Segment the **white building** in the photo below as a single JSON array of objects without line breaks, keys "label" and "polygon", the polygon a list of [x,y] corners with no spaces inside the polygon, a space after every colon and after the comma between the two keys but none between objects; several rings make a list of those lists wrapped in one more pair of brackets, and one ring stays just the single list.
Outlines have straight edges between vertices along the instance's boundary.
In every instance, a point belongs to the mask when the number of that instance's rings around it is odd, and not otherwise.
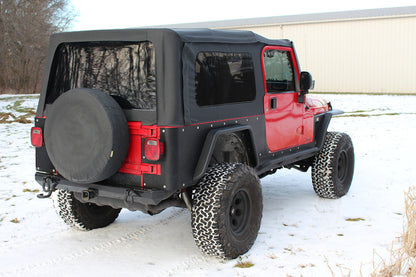
[{"label": "white building", "polygon": [[416,6],[409,7],[391,8],[299,15],[258,18],[172,25],[168,27],[206,27],[216,29],[231,29],[250,30],[272,39],[286,38],[294,41],[300,63],[303,70],[310,71],[316,81],[315,92],[387,93],[409,93],[416,94]]}]

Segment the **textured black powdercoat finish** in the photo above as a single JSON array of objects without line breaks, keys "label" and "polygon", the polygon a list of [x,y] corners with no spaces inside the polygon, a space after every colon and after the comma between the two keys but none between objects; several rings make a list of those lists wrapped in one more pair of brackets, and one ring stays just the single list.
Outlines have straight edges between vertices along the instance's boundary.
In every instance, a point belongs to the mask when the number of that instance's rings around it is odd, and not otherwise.
[{"label": "textured black powdercoat finish", "polygon": [[68,180],[79,183],[97,182],[107,178],[114,174],[121,166],[127,154],[129,142],[129,136],[127,122],[121,109],[112,97],[96,90],[86,89],[74,89],[62,95],[53,104],[45,123],[45,143],[48,154],[57,171]]}]

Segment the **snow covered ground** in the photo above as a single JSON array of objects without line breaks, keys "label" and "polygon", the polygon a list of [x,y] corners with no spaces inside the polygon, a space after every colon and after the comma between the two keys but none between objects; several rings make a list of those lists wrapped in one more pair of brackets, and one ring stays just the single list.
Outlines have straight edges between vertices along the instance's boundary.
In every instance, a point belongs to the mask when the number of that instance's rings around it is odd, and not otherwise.
[{"label": "snow covered ground", "polygon": [[[404,192],[416,182],[414,141],[416,136],[416,96],[323,95],[337,108],[346,111],[345,115],[332,119],[330,129],[349,133],[354,143],[356,159],[355,175],[350,192],[343,198],[336,200],[319,199],[313,191],[309,173],[302,173],[295,170],[282,170],[263,179],[264,210],[261,228],[257,240],[251,250],[239,259],[228,261],[221,261],[201,254],[195,245],[191,233],[189,212],[184,209],[171,208],[153,217],[142,213],[123,210],[116,222],[108,227],[88,232],[82,232],[69,229],[55,213],[50,199],[42,200],[35,198],[40,187],[34,180],[34,148],[30,145],[29,132],[33,124],[11,123],[0,123],[0,276],[220,276],[369,276],[380,260],[388,260],[391,248],[397,245],[403,226]],[[36,107],[37,97],[0,96],[0,112],[25,116],[25,109]],[[249,261],[254,265],[249,268],[235,267],[241,261]]]}]

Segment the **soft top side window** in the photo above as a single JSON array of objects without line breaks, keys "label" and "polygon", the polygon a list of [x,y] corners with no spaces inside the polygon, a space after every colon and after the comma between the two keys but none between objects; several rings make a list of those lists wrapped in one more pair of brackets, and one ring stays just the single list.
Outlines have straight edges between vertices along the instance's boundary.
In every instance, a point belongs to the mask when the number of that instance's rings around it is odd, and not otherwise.
[{"label": "soft top side window", "polygon": [[199,106],[205,106],[241,102],[251,101],[255,99],[256,93],[254,71],[254,67],[251,55],[247,53],[208,52],[199,52],[196,58],[196,63],[195,67],[196,73],[195,77],[196,95],[196,101]]},{"label": "soft top side window", "polygon": [[265,80],[267,88],[267,92],[272,93],[284,92],[289,91],[295,91],[295,78],[293,68],[292,59],[291,55],[289,51],[272,49],[264,50],[263,61]]}]

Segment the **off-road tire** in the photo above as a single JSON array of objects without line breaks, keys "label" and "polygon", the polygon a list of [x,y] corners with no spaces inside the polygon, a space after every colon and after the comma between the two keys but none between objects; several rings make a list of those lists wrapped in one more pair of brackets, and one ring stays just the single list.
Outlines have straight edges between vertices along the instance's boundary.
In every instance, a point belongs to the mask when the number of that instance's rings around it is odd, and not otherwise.
[{"label": "off-road tire", "polygon": [[201,251],[209,255],[229,259],[233,259],[247,252],[253,244],[257,236],[261,221],[262,213],[262,192],[259,179],[254,170],[247,165],[236,163],[229,164],[225,163],[216,165],[208,170],[197,186],[194,192],[192,211],[192,226],[193,236],[197,245]]},{"label": "off-road tire", "polygon": [[53,193],[53,200],[56,212],[63,220],[67,225],[73,228],[86,231],[107,226],[115,221],[122,209],[117,209],[107,206],[100,206],[88,203],[82,203],[75,198],[72,192],[62,190],[58,190]]},{"label": "off-road tire", "polygon": [[344,196],[349,190],[352,181],[354,169],[354,148],[350,137],[346,133],[328,132],[326,136],[324,144],[321,150],[316,154],[311,171],[313,188],[319,197],[334,199]]}]

